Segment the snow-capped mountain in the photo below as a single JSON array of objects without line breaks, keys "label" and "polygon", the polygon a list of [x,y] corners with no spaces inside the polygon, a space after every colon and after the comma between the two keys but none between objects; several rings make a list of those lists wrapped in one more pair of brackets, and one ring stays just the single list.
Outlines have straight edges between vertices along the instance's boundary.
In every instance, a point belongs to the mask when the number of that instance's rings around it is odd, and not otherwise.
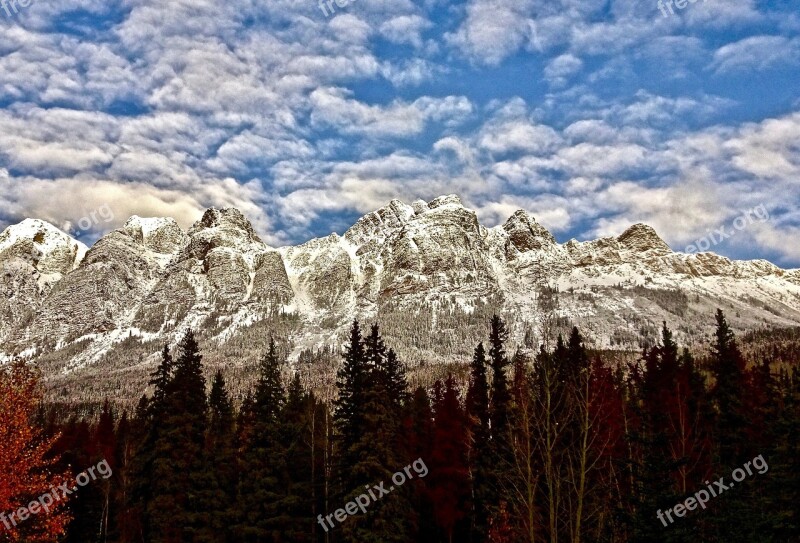
[{"label": "snow-capped mountain", "polygon": [[87,247],[47,222],[34,219],[27,219],[18,224],[10,226],[0,234],[0,272],[3,277],[0,300],[0,341],[5,341],[12,330],[25,328],[35,313],[50,293],[53,287],[66,275],[74,270],[83,259],[87,251]]},{"label": "snow-capped mountain", "polygon": [[766,261],[735,261],[710,253],[691,255],[673,252],[650,226],[635,224],[619,236],[581,242],[574,240],[561,244],[526,211],[517,211],[502,225],[486,229],[455,195],[409,204],[396,200],[362,218],[342,235],[333,234],[292,247],[270,248],[258,236],[247,219],[236,209],[210,209],[185,233],[173,219],[131,217],[124,226],[102,237],[89,249],[46,222],[29,219],[6,229],[0,236],[0,264],[3,268],[0,334],[6,355],[23,353],[38,359],[51,374],[65,378],[77,372],[94,372],[102,378],[123,381],[132,369],[147,366],[163,342],[173,342],[179,332],[192,325],[218,347],[206,357],[214,363],[245,368],[258,358],[258,338],[273,333],[283,338],[291,360],[305,350],[339,343],[353,318],[382,323],[386,337],[410,364],[462,359],[485,332],[485,316],[498,311],[508,320],[515,342],[533,344],[568,325],[577,324],[596,347],[632,348],[651,340],[662,320],[669,322],[683,342],[700,341],[713,325],[713,310],[721,306],[739,329],[766,326],[788,326],[800,324],[800,270],[785,271]]}]

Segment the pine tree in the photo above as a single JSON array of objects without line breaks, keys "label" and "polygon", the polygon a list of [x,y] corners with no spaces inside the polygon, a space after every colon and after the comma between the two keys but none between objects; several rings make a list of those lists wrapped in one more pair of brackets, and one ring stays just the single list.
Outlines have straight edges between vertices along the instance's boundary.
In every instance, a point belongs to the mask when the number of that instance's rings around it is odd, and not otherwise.
[{"label": "pine tree", "polygon": [[[401,427],[400,416],[389,399],[389,377],[386,370],[387,351],[376,324],[372,327],[370,335],[362,341],[357,321],[351,330],[351,340],[345,352],[345,362],[339,373],[340,392],[335,417],[336,425],[340,432],[339,451],[344,464],[341,472],[340,500],[346,503],[362,493],[365,485],[388,481],[398,466],[405,465],[399,455],[396,445]],[[415,522],[410,501],[410,486],[398,489],[371,506],[367,513],[350,518],[341,528],[344,542],[403,542],[407,540]]]},{"label": "pine tree", "polygon": [[[410,400],[409,413],[405,432],[409,440],[407,448],[409,458],[431,459],[434,445],[434,423],[431,402],[426,389],[420,386],[415,389]],[[418,532],[417,539],[418,543],[439,543],[438,532],[433,512],[434,508],[427,477],[417,482],[414,500],[416,515],[418,519]]]},{"label": "pine tree", "polygon": [[488,448],[490,435],[489,390],[486,367],[487,367],[486,355],[483,343],[478,343],[470,367],[470,378],[466,401],[466,413],[469,420],[470,437],[469,462],[472,485],[472,541],[484,541],[487,533],[489,516],[487,506],[491,493],[488,487],[490,480],[491,461]]},{"label": "pine tree", "polygon": [[174,372],[174,360],[167,344],[161,350],[161,359],[156,369],[150,375],[149,385],[154,387],[153,397],[142,396],[136,410],[134,425],[141,434],[133,437],[131,447],[131,459],[128,473],[130,480],[130,490],[126,498],[124,517],[127,528],[123,536],[127,538],[126,542],[142,538],[144,534],[149,533],[147,508],[153,497],[153,469],[156,458],[156,445],[164,429],[167,410],[166,404]]},{"label": "pine tree", "polygon": [[204,450],[202,481],[202,488],[197,500],[197,509],[196,522],[198,529],[192,540],[197,543],[225,543],[232,540],[231,527],[234,518],[232,509],[236,497],[237,475],[233,406],[228,394],[223,374],[218,370],[214,377],[209,397],[209,421]]},{"label": "pine tree", "polygon": [[154,543],[171,543],[191,540],[199,529],[196,511],[196,501],[203,488],[203,456],[207,416],[207,403],[202,365],[202,358],[193,331],[189,329],[178,344],[178,355],[174,365],[174,374],[166,388],[163,427],[158,430],[155,443],[151,482],[152,497],[146,505],[148,540]]},{"label": "pine tree", "polygon": [[409,395],[408,392],[408,385],[405,368],[398,358],[394,350],[390,348],[387,353],[385,363],[383,370],[386,376],[386,384],[388,399],[398,411],[407,403]]},{"label": "pine tree", "polygon": [[303,390],[299,373],[295,373],[288,390],[287,401],[282,414],[282,422],[281,439],[285,446],[288,463],[288,482],[284,514],[287,518],[287,525],[282,540],[288,543],[310,543],[317,526],[313,490],[314,481],[312,465],[312,449],[314,437],[312,431],[311,418],[315,400]]},{"label": "pine tree", "polygon": [[491,321],[491,330],[489,338],[490,347],[489,352],[489,363],[493,371],[491,390],[490,407],[491,437],[493,444],[493,449],[498,459],[507,459],[510,448],[508,443],[509,437],[510,405],[511,401],[506,370],[510,363],[506,355],[505,344],[508,338],[508,333],[502,320],[496,314]]},{"label": "pine tree", "polygon": [[163,346],[161,360],[158,366],[150,376],[151,378],[148,384],[154,387],[154,392],[152,397],[149,402],[150,410],[150,416],[154,418],[157,426],[164,422],[161,418],[166,407],[166,401],[169,391],[169,387],[173,379],[174,361],[168,345]]},{"label": "pine tree", "polygon": [[466,414],[461,404],[454,377],[450,375],[445,383],[440,401],[434,406],[435,424],[434,445],[430,460],[431,479],[427,481],[437,523],[443,531],[447,542],[452,543],[455,539],[462,540],[464,536],[459,536],[461,521],[467,517],[469,511],[470,493],[468,459],[468,426]]},{"label": "pine tree", "polygon": [[281,440],[281,426],[280,417],[286,402],[286,394],[281,378],[282,363],[278,355],[274,339],[270,338],[268,350],[259,365],[259,376],[254,395],[252,431],[245,444],[240,467],[241,474],[238,492],[239,501],[237,505],[240,517],[235,530],[236,541],[259,543],[265,541],[279,542],[286,529],[285,502],[288,480],[286,451]]},{"label": "pine tree", "polygon": [[490,474],[488,487],[490,494],[487,505],[490,511],[499,506],[504,490],[506,474],[513,461],[510,424],[511,416],[511,398],[506,371],[510,363],[506,355],[505,346],[508,336],[504,322],[496,314],[491,320],[491,329],[489,337],[489,363],[492,369],[492,380],[489,412],[491,437],[489,447],[492,466]]},{"label": "pine tree", "polygon": [[337,431],[337,437],[340,463],[343,469],[354,464],[358,460],[354,454],[353,447],[364,430],[364,422],[362,410],[365,402],[365,395],[369,373],[369,368],[365,353],[363,339],[358,321],[354,321],[351,329],[349,342],[345,349],[344,358],[344,363],[337,373],[337,380],[338,396],[334,403],[335,407],[335,414],[334,418]]},{"label": "pine tree", "polygon": [[712,345],[711,368],[715,381],[712,393],[717,411],[717,418],[715,440],[719,447],[718,453],[721,466],[732,466],[740,461],[745,448],[745,438],[747,418],[743,410],[742,395],[746,388],[745,362],[734,336],[721,309],[718,309],[716,314],[717,328],[715,334],[715,341]]},{"label": "pine tree", "polygon": [[116,476],[98,481],[88,489],[99,503],[97,507],[99,518],[97,522],[99,529],[95,531],[99,540],[104,541],[108,540],[111,521],[116,515],[114,496],[119,476],[119,466],[117,462],[115,453],[116,447],[116,438],[114,415],[113,411],[108,400],[105,400],[93,438],[93,445],[96,450],[91,465],[95,465],[101,461],[105,461]]}]

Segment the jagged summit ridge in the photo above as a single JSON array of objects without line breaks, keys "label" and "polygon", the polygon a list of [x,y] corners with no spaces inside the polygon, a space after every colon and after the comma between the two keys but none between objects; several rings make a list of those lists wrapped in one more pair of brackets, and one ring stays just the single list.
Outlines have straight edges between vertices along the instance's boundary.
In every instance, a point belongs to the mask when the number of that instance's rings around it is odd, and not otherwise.
[{"label": "jagged summit ridge", "polygon": [[0,259],[7,260],[14,258],[25,261],[42,273],[55,273],[62,274],[72,270],[80,263],[88,249],[84,244],[76,240],[49,222],[37,219],[26,219],[19,223],[8,227],[0,234]]},{"label": "jagged summit ridge", "polygon": [[621,243],[632,250],[643,252],[650,251],[655,251],[661,253],[667,253],[672,252],[670,248],[656,232],[653,228],[645,224],[639,223],[630,227],[616,239]]},{"label": "jagged summit ridge", "polygon": [[[765,261],[738,262],[710,253],[688,255],[672,252],[651,226],[636,223],[617,237],[561,243],[527,211],[517,209],[503,224],[487,229],[456,195],[444,195],[427,202],[394,200],[362,217],[342,235],[333,234],[298,245],[273,249],[262,241],[247,218],[238,209],[208,209],[186,232],[171,218],[131,217],[123,226],[98,239],[83,259],[80,244],[51,225],[30,219],[0,234],[0,263],[16,258],[16,251],[45,243],[54,254],[65,254],[60,273],[45,274],[38,268],[7,269],[0,304],[0,336],[7,354],[25,352],[38,356],[62,349],[72,349],[59,370],[67,373],[97,366],[127,338],[136,337],[155,342],[171,342],[187,325],[203,330],[220,343],[241,341],[249,326],[271,322],[276,314],[293,315],[292,357],[304,349],[336,344],[354,317],[371,320],[420,319],[420,324],[441,332],[442,345],[451,345],[453,332],[439,316],[473,312],[478,304],[488,304],[511,319],[512,337],[539,333],[543,298],[559,297],[545,305],[562,321],[582,325],[590,331],[598,346],[608,347],[635,340],[645,323],[704,314],[714,307],[734,308],[742,317],[742,326],[800,324],[800,277],[797,270],[783,270]],[[448,351],[411,349],[420,360],[452,357]],[[400,348],[414,338],[397,338]]]}]

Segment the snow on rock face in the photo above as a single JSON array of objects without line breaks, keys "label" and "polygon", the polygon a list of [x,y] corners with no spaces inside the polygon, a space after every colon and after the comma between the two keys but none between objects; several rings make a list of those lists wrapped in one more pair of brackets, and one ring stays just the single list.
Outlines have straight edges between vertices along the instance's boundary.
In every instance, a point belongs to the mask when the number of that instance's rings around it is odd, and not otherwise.
[{"label": "snow on rock face", "polygon": [[414,208],[405,204],[398,200],[392,200],[388,205],[364,216],[355,223],[344,235],[347,242],[359,247],[371,242],[381,243],[389,235],[397,229],[408,223],[415,214]]},{"label": "snow on rock face", "polygon": [[470,290],[478,284],[484,284],[492,279],[485,240],[475,212],[465,209],[456,196],[444,196],[430,202],[428,212],[417,216],[390,238],[381,254],[384,268],[380,295],[385,297],[401,294],[424,294],[429,291],[439,289],[443,292],[457,291],[462,287]]},{"label": "snow on rock face", "polygon": [[[161,253],[169,246],[179,247],[186,244],[186,234],[171,228],[170,221],[146,223],[137,218],[129,221],[121,228],[108,233],[95,243],[75,270],[68,274],[55,285],[36,313],[30,328],[17,330],[15,342],[33,344],[40,348],[46,348],[54,342],[69,342],[84,335],[121,329],[128,326],[132,313],[163,273],[171,255]],[[151,229],[142,228],[149,225],[159,226]]]},{"label": "snow on rock face", "polygon": [[617,239],[622,245],[631,250],[643,253],[648,252],[667,254],[672,252],[668,245],[661,239],[653,228],[647,225],[641,223],[632,226],[623,233]]},{"label": "snow on rock face", "polygon": [[2,279],[0,286],[0,341],[8,338],[13,329],[22,325],[29,320],[53,287],[68,273],[75,269],[86,253],[87,247],[48,222],[34,219],[27,219],[18,224],[10,226],[0,234],[0,272]]},{"label": "snow on rock face", "polygon": [[190,240],[188,252],[193,258],[204,259],[210,250],[220,247],[235,249],[241,252],[259,252],[267,248],[256,234],[251,224],[242,214],[239,210],[233,208],[220,210],[212,208],[205,212],[201,220],[194,224],[190,229],[188,233]]},{"label": "snow on rock face", "polygon": [[18,258],[29,263],[41,273],[63,274],[73,270],[79,263],[87,251],[87,247],[83,244],[49,223],[38,219],[26,219],[19,224],[10,226],[0,234],[0,259],[7,260],[14,258]]},{"label": "snow on rock face", "polygon": [[[478,300],[497,300],[500,312],[520,322],[537,322],[541,293],[559,292],[558,317],[583,327],[604,347],[619,330],[639,329],[641,322],[628,326],[626,313],[657,323],[692,313],[689,300],[696,305],[696,315],[710,315],[714,307],[736,307],[755,324],[800,324],[800,270],[785,271],[766,261],[737,262],[711,253],[689,255],[672,252],[653,229],[639,223],[617,237],[561,244],[526,211],[516,211],[504,224],[488,229],[480,224],[474,211],[465,208],[455,195],[406,204],[396,199],[365,215],[341,236],[334,234],[295,246],[272,249],[262,242],[245,216],[236,209],[210,209],[185,233],[172,219],[132,217],[123,227],[102,237],[83,258],[84,247],[45,222],[27,220],[0,235],[0,263],[16,258],[24,266],[4,276],[0,306],[0,335],[15,353],[34,347],[46,353],[82,337],[92,337],[95,358],[69,360],[65,365],[96,363],[115,341],[134,330],[156,340],[173,342],[176,334],[187,326],[212,327],[219,338],[235,339],[242,324],[268,318],[277,310],[298,314],[297,341],[310,346],[337,340],[355,317],[374,318],[386,307],[413,315],[423,307],[454,303],[465,309]],[[19,260],[35,246],[44,248],[38,261]],[[42,288],[44,276],[52,279],[49,287]],[[521,325],[512,328],[512,336],[521,334]]]},{"label": "snow on rock face", "polygon": [[556,244],[556,240],[548,230],[541,225],[537,223],[533,217],[523,210],[518,210],[509,218],[503,226],[503,230],[508,234],[508,241],[506,249],[506,253],[509,259],[515,258],[518,253],[523,253],[534,250],[539,250],[553,248]]},{"label": "snow on rock face", "polygon": [[438,197],[428,203],[429,209],[435,209],[444,206],[464,207],[460,199],[457,195],[452,194]]},{"label": "snow on rock face", "polygon": [[186,242],[186,235],[180,228],[176,221],[171,218],[143,218],[134,215],[124,224],[123,229],[148,249],[161,254],[172,254]]}]

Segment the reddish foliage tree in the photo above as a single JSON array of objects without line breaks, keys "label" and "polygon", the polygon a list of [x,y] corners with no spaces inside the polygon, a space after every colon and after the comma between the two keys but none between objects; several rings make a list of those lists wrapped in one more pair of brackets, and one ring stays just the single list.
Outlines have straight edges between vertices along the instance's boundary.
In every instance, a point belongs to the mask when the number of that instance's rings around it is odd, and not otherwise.
[{"label": "reddish foliage tree", "polygon": [[431,454],[431,473],[428,485],[436,522],[444,531],[449,541],[453,540],[457,524],[468,515],[470,490],[467,458],[468,450],[468,430],[467,417],[461,402],[454,378],[450,374],[442,390],[441,382],[437,382],[435,392],[434,415],[435,413],[434,444]]},{"label": "reddish foliage tree", "polygon": [[[0,472],[3,476],[0,480],[0,513],[5,514],[0,520],[0,542],[12,542],[41,543],[53,541],[63,533],[70,516],[65,508],[67,498],[56,501],[45,511],[37,501],[41,495],[53,494],[53,489],[68,481],[67,473],[56,472],[54,468],[55,460],[46,457],[55,439],[43,437],[43,432],[33,424],[34,416],[42,395],[39,373],[20,361],[0,369]],[[30,513],[24,512],[20,515],[20,508],[28,508]]]}]

